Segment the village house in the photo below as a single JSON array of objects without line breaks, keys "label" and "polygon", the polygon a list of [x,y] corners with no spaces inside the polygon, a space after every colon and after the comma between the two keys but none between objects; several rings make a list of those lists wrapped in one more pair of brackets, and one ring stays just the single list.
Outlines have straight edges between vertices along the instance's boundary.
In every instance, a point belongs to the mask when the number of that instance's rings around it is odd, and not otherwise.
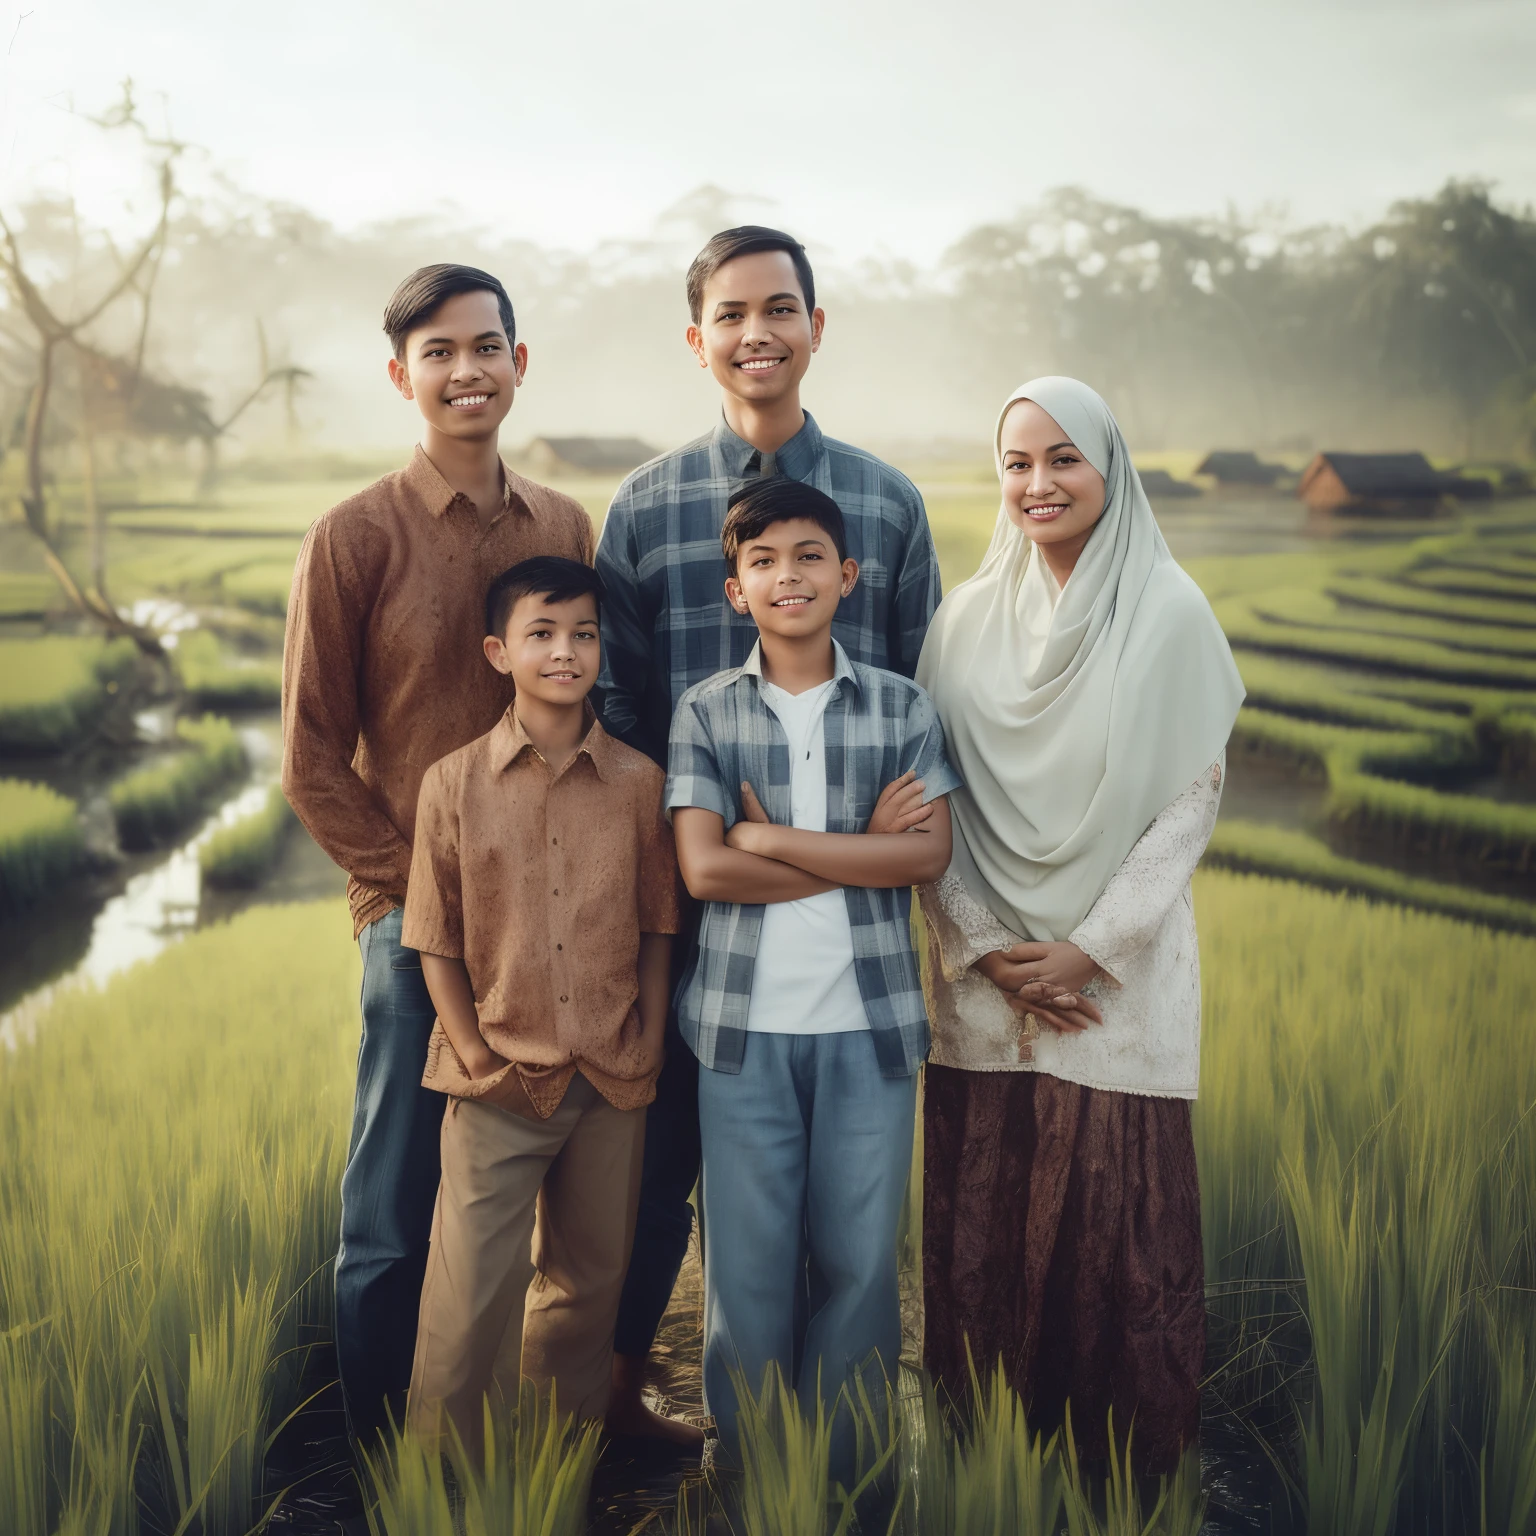
[{"label": "village house", "polygon": [[1243,488],[1272,488],[1278,480],[1287,473],[1284,466],[1263,461],[1254,452],[1220,450],[1210,452],[1193,473],[1211,477],[1224,489]]},{"label": "village house", "polygon": [[1421,453],[1373,454],[1322,452],[1304,469],[1296,493],[1314,513],[1402,517],[1430,516],[1440,509],[1448,491],[1446,480]]},{"label": "village house", "polygon": [[624,474],[657,456],[657,449],[634,437],[539,436],[532,439],[519,457],[533,475],[544,477]]}]

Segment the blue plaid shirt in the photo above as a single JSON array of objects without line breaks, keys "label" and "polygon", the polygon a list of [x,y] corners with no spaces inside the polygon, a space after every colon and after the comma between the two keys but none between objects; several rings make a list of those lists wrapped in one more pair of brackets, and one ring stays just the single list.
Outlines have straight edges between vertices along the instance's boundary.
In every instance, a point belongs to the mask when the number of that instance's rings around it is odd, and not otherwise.
[{"label": "blue plaid shirt", "polygon": [[[911,768],[925,783],[925,799],[938,799],[961,785],[946,757],[942,728],[931,700],[917,684],[891,672],[851,661],[841,645],[835,645],[835,685],[823,716],[828,801],[826,831],[857,834],[866,828],[882,788]],[[719,812],[728,828],[741,818],[739,785],[750,782],[772,822],[791,823],[789,746],[782,725],[761,694],[760,652],[754,648],[746,663],[686,690],[672,722],[666,808],[695,807]],[[928,1019],[910,932],[911,888],[881,889],[844,887],[852,934],[855,969],[882,1076],[905,1077],[918,1070],[929,1045]],[[705,902],[697,952],[683,983],[677,1007],[681,1033],[704,1067],[732,1073],[741,1071],[763,905]]]},{"label": "blue plaid shirt", "polygon": [[742,666],[758,637],[754,623],[726,603],[723,586],[728,571],[719,544],[730,493],[748,479],[777,472],[830,494],[844,513],[849,553],[862,567],[857,587],[840,605],[832,631],[855,661],[913,676],[928,625],[942,595],[938,565],[921,496],[905,476],[869,453],[824,437],[808,412],[801,430],[772,455],[762,455],[721,421],[712,433],[643,466],[622,482],[611,504],[594,560],[607,591],[602,613],[603,667],[599,685],[603,723],[608,731],[665,766],[671,714],[687,689],[725,669]]}]

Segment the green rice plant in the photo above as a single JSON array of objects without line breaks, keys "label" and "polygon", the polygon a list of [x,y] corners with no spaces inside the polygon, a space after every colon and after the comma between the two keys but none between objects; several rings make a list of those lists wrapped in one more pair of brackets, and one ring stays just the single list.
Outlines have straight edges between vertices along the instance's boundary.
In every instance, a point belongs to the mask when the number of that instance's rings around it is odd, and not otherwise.
[{"label": "green rice plant", "polygon": [[61,752],[76,744],[93,729],[112,698],[134,678],[140,656],[132,640],[105,641],[97,637],[52,636],[35,639],[0,640],[0,752],[23,754]]},{"label": "green rice plant", "polygon": [[1336,837],[1358,848],[1387,847],[1402,856],[1423,858],[1456,869],[1474,879],[1490,871],[1509,877],[1527,877],[1536,867],[1536,806],[1496,802],[1376,777],[1335,764],[1330,769],[1327,817]]},{"label": "green rice plant", "polygon": [[586,1510],[600,1446],[600,1427],[595,1421],[577,1425],[569,1415],[561,1415],[551,1397],[524,1381],[517,1403],[509,1410],[484,1402],[483,1453],[469,1454],[451,1426],[448,1454],[404,1431],[392,1435],[387,1452],[365,1458],[371,1485],[368,1519],[371,1536],[577,1536],[586,1529]]},{"label": "green rice plant", "polygon": [[279,661],[245,656],[227,656],[215,636],[204,630],[197,630],[181,637],[175,653],[175,667],[188,702],[197,708],[238,709],[268,708],[279,702],[281,691],[281,666]]},{"label": "green rice plant", "polygon": [[[1253,613],[1278,624],[1300,625],[1316,631],[1336,631],[1432,642],[1456,652],[1529,660],[1536,655],[1536,628],[1480,624],[1468,625],[1464,619],[1398,611],[1393,609],[1341,606],[1325,591],[1286,589],[1250,600]],[[1536,607],[1531,608],[1532,619],[1536,621]]]},{"label": "green rice plant", "polygon": [[1112,1412],[1108,1422],[1109,1472],[1102,1485],[1085,1477],[1079,1463],[1069,1414],[1065,1429],[1065,1454],[1063,1460],[1063,1498],[1068,1536],[1198,1536],[1204,1525],[1206,1499],[1201,1495],[1198,1453],[1186,1454],[1172,1478],[1164,1477],[1158,1480],[1156,1499],[1150,1512],[1145,1511],[1142,1484],[1134,1472],[1132,1457],[1133,1431],[1128,1431],[1123,1446],[1117,1444]]},{"label": "green rice plant", "polygon": [[1399,581],[1373,577],[1340,575],[1328,580],[1323,589],[1328,596],[1345,605],[1407,615],[1415,615],[1477,626],[1505,626],[1516,629],[1536,628],[1536,609],[1527,603],[1482,597],[1470,598],[1421,586],[1416,588]]},{"label": "green rice plant", "polygon": [[244,747],[230,721],[207,714],[200,719],[178,721],[177,736],[184,749],[165,762],[138,770],[113,785],[108,796],[123,848],[140,849],[154,846],[177,834],[204,812],[213,794],[245,772],[247,763]]},{"label": "green rice plant", "polygon": [[1227,599],[1215,605],[1217,616],[1230,642],[1236,647],[1394,673],[1426,677],[1438,681],[1514,690],[1536,689],[1536,665],[1513,657],[1482,655],[1452,649],[1429,640],[1366,634],[1343,630],[1322,631],[1301,624],[1277,622],[1262,615],[1250,599]]},{"label": "green rice plant", "polygon": [[1217,823],[1203,861],[1205,867],[1274,876],[1299,881],[1328,890],[1346,892],[1401,906],[1450,916],[1516,932],[1536,934],[1536,903],[1430,880],[1338,855],[1317,837],[1292,829],[1234,818],[1223,818]]},{"label": "green rice plant", "polygon": [[7,572],[0,575],[0,619],[42,618],[56,607],[62,606],[62,592],[53,577],[43,574]]},{"label": "green rice plant", "polygon": [[1405,569],[1400,579],[1411,586],[1469,598],[1521,603],[1536,602],[1536,591],[1530,578],[1523,573],[1511,574],[1501,565],[1492,567],[1476,564],[1438,562]]},{"label": "green rice plant", "polygon": [[85,857],[84,838],[75,803],[45,785],[10,779],[0,779],[0,912],[21,912],[56,891],[60,883],[78,870]]},{"label": "green rice plant", "polygon": [[[1247,704],[1276,713],[1335,724],[1385,730],[1474,734],[1472,727],[1446,708],[1430,708],[1398,698],[1381,696],[1380,685],[1389,681],[1281,659],[1259,652],[1241,651],[1236,658],[1248,696]],[[1456,703],[1464,701],[1463,691],[1453,687],[1449,692]]]},{"label": "green rice plant", "polygon": [[279,786],[273,785],[262,808],[227,826],[221,827],[203,842],[198,852],[203,880],[212,886],[223,888],[253,888],[269,872],[279,858],[288,835],[298,823]]},{"label": "green rice plant", "polygon": [[182,1531],[185,1536],[247,1536],[267,1514],[259,1493],[269,1439],[293,1405],[278,1398],[288,1318],[299,1310],[308,1326],[326,1323],[324,1268],[334,1249],[355,1043],[356,962],[342,905],[253,909],[236,923],[205,930],[98,990],[68,990],[58,995],[32,1042],[0,1058],[0,1480],[24,1470],[23,1498],[43,1502],[42,1531],[87,1536]]},{"label": "green rice plant", "polygon": [[1307,776],[1322,780],[1343,774],[1364,771],[1434,777],[1476,761],[1477,739],[1474,731],[1453,720],[1445,734],[1361,729],[1295,718],[1245,706],[1240,712],[1230,742],[1238,752],[1289,762]]},{"label": "green rice plant", "polygon": [[224,573],[221,579],[221,591],[226,600],[257,613],[285,616],[293,578],[293,561],[289,559],[256,562]]}]

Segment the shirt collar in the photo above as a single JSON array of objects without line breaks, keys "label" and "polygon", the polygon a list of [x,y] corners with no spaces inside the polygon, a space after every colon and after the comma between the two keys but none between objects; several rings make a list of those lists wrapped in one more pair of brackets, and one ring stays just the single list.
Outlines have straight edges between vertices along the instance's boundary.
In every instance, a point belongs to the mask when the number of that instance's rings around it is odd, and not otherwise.
[{"label": "shirt collar", "polygon": [[[515,701],[507,709],[494,729],[491,751],[491,766],[496,773],[505,772],[526,750],[545,761],[527,734],[517,715]],[[587,730],[572,762],[584,754],[590,759],[599,778],[610,783],[617,766],[616,743],[603,729],[589,700],[583,707],[583,716]]]},{"label": "shirt collar", "polygon": [[[449,484],[418,443],[404,473],[405,483],[418,498],[427,511],[435,517],[442,517],[460,496]],[[503,511],[524,505],[513,489],[515,477],[502,460],[501,465],[503,476]]]},{"label": "shirt collar", "polygon": [[[850,659],[841,644],[834,638],[834,675],[832,681],[839,683],[846,681],[856,688],[860,685]],[[766,681],[762,669],[761,640],[754,644],[752,651],[740,670],[741,674],[753,676],[760,682]]]},{"label": "shirt collar", "polygon": [[[770,471],[798,481],[806,481],[813,472],[822,454],[823,438],[810,412],[805,412],[803,427],[771,456]],[[744,479],[761,474],[763,457],[757,449],[736,434],[729,425],[723,414],[715,429],[713,442],[724,462],[728,475],[734,479]]]}]

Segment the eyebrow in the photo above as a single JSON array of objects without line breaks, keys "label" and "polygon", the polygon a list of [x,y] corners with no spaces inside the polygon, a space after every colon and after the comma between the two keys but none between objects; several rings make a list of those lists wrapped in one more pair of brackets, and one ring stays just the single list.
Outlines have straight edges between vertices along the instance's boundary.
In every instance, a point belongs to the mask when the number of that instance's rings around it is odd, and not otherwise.
[{"label": "eyebrow", "polygon": [[[813,537],[796,541],[792,548],[799,549],[813,546],[825,548],[827,540],[823,538]],[[756,551],[776,552],[777,546],[764,542],[756,542],[746,546],[746,552],[750,553]]]},{"label": "eyebrow", "polygon": [[[771,295],[763,302],[772,303],[784,300],[801,301],[801,295],[787,291]],[[737,299],[723,299],[716,302],[717,311],[722,307],[741,307],[750,301]]]},{"label": "eyebrow", "polygon": [[[536,617],[525,621],[525,626],[541,625],[548,626],[554,625],[557,621],[551,617]],[[596,626],[599,621],[596,615],[589,619],[584,618],[574,621],[577,626],[590,624]]]},{"label": "eyebrow", "polygon": [[[1051,446],[1044,451],[1047,453],[1052,453],[1062,448],[1073,448],[1075,451],[1075,444],[1069,441],[1064,441]],[[1028,450],[1018,449],[1005,450],[1005,453],[1011,453],[1027,455]]]},{"label": "eyebrow", "polygon": [[[499,330],[489,330],[478,334],[473,340],[478,343],[490,339],[504,339],[504,333]],[[424,340],[420,345],[425,346],[453,344],[454,338],[448,337],[431,337]]]}]

